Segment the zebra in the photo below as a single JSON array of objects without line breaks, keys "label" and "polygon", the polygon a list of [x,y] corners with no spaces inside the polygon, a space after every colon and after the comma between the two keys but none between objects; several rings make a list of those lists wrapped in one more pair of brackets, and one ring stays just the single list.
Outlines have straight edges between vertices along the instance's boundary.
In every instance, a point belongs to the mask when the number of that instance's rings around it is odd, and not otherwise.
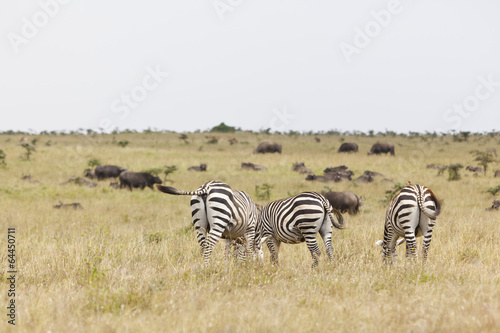
[{"label": "zebra", "polygon": [[164,186],[157,184],[157,188],[162,192],[175,195],[192,195],[190,203],[191,205],[192,219],[197,235],[197,239],[200,246],[202,255],[205,263],[209,262],[213,250],[220,238],[226,239],[226,255],[232,244],[236,246],[238,253],[238,258],[243,261],[247,253],[255,256],[254,246],[255,230],[257,218],[257,210],[255,204],[248,194],[242,191],[232,190],[230,186],[224,183],[212,180],[206,183],[194,191],[183,191],[172,187]]},{"label": "zebra", "polygon": [[[331,261],[333,258],[333,247],[331,241],[333,226],[339,229],[343,229],[343,218],[339,211],[333,208],[328,200],[321,194],[314,192],[304,192],[291,197],[275,201],[269,203],[261,209],[257,223],[257,228],[255,240],[255,247],[260,259],[262,256],[262,245],[265,241],[271,253],[271,261],[277,264],[279,248],[281,243],[297,244],[305,241],[312,256],[313,261],[312,268],[318,267],[318,260],[321,253],[316,238],[318,231],[323,239],[328,257]],[[338,222],[335,221],[333,214],[336,215]]]},{"label": "zebra", "polygon": [[[390,259],[392,263],[397,257],[396,246],[401,244],[406,241],[406,258],[416,257],[417,251],[416,237],[423,236],[422,255],[424,263],[427,259],[432,233],[437,217],[441,211],[441,205],[439,200],[430,188],[420,185],[416,185],[410,184],[402,189],[393,199],[389,206],[386,215],[383,240],[378,240],[375,244],[382,246],[383,257],[386,262]],[[398,240],[401,236],[403,238]]]}]

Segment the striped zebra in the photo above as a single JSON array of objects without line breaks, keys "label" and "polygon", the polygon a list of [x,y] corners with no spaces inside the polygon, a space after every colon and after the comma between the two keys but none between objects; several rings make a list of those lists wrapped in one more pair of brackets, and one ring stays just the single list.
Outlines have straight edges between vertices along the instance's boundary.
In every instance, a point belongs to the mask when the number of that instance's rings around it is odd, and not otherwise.
[{"label": "striped zebra", "polygon": [[[339,229],[343,229],[343,219],[341,213],[334,209],[326,198],[320,194],[315,192],[305,192],[288,198],[275,201],[269,203],[261,209],[259,218],[257,222],[257,229],[255,241],[257,251],[260,258],[262,255],[262,244],[266,242],[271,254],[271,261],[278,264],[278,255],[280,243],[297,244],[305,241],[313,259],[313,268],[318,267],[318,259],[321,253],[316,239],[318,231],[323,239],[329,259],[333,260],[333,247],[331,241],[333,226]],[[338,222],[335,221],[333,214],[337,216]]]},{"label": "striped zebra", "polygon": [[[440,214],[441,208],[440,202],[434,193],[427,187],[419,185],[409,185],[402,189],[393,199],[387,211],[384,232],[384,239],[376,242],[376,244],[382,246],[382,252],[386,261],[390,258],[391,262],[397,258],[396,246],[401,244],[406,241],[406,257],[415,257],[417,253],[416,237],[423,236],[422,254],[424,263],[427,257],[433,229],[438,215]],[[401,236],[403,238],[398,240]]]},{"label": "striped zebra", "polygon": [[209,181],[194,191],[183,191],[172,187],[164,186],[157,184],[157,188],[162,192],[175,195],[192,195],[191,202],[192,220],[197,234],[197,238],[205,263],[208,263],[214,248],[220,238],[226,239],[226,255],[232,244],[236,245],[238,252],[238,258],[242,260],[248,254],[254,255],[254,247],[255,229],[257,218],[257,212],[255,204],[251,198],[243,191],[232,190],[230,186],[224,183],[217,181]]}]

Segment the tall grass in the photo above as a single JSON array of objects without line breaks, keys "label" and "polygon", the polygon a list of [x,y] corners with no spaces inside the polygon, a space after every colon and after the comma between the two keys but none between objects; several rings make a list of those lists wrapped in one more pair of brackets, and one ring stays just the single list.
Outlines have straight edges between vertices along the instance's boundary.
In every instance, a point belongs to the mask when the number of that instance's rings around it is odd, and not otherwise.
[{"label": "tall grass", "polygon": [[[496,332],[500,325],[500,226],[498,213],[483,211],[490,205],[491,197],[485,190],[498,184],[492,174],[475,176],[463,170],[461,180],[449,182],[445,175],[437,176],[437,170],[424,168],[428,164],[474,163],[469,151],[498,146],[496,138],[472,136],[466,142],[453,142],[452,138],[379,137],[324,135],[318,143],[313,136],[295,136],[235,133],[239,143],[231,145],[225,140],[209,145],[204,133],[189,134],[188,145],[174,133],[149,133],[85,136],[38,136],[37,152],[27,160],[17,158],[24,153],[17,135],[0,135],[0,147],[6,154],[7,167],[0,169],[1,257],[3,268],[7,265],[6,227],[16,227],[19,278],[16,297],[19,332],[139,332],[143,331],[210,332],[323,332],[327,331],[364,332],[429,332],[433,331]],[[266,203],[256,197],[255,185],[270,184],[270,201],[308,190],[321,191],[326,183],[305,182],[305,176],[291,171],[292,163],[302,161],[318,175],[328,166],[347,165],[358,177],[365,170],[381,172],[393,181],[362,184],[347,182],[326,184],[337,191],[350,190],[365,198],[361,212],[355,216],[345,215],[347,229],[334,231],[333,240],[335,261],[329,264],[320,239],[322,254],[318,271],[310,270],[311,258],[305,244],[281,246],[279,267],[270,263],[267,248],[265,261],[241,263],[225,259],[222,245],[217,246],[209,267],[204,267],[190,218],[189,197],[169,196],[149,189],[129,191],[109,188],[109,181],[101,181],[96,189],[73,184],[59,185],[74,175],[81,176],[90,159],[98,159],[103,164],[116,164],[134,171],[176,165],[178,170],[169,177],[175,187],[191,190],[212,179],[226,181],[234,188],[246,191],[260,204]],[[382,237],[386,206],[385,195],[395,184],[408,182],[429,186],[444,203],[442,213],[436,222],[427,265],[404,261],[404,247],[400,247],[398,265],[383,266],[379,247],[372,243]],[[396,146],[396,156],[366,156],[370,146],[377,141],[392,141]],[[283,155],[253,155],[252,151],[260,141],[276,141],[283,144]],[[336,154],[342,140],[358,142],[359,154]],[[65,203],[80,202],[84,210],[56,210],[51,207],[60,200]],[[242,161],[266,166],[269,170],[256,172],[239,170]],[[186,167],[207,163],[209,171],[202,173],[189,172]],[[5,307],[8,300],[6,274],[2,271],[2,298]],[[40,184],[21,180],[22,174],[30,174]],[[9,326],[5,315],[0,324],[1,332]],[[129,141],[127,147],[116,146],[117,141]],[[495,161],[490,170],[499,169]]]}]

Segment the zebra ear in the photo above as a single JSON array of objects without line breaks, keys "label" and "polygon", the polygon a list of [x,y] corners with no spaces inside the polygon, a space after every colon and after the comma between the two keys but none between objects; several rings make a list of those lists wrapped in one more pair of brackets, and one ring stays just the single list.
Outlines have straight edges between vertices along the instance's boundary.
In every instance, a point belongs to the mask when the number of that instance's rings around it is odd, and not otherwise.
[{"label": "zebra ear", "polygon": [[383,244],[383,241],[382,240],[378,240],[373,244],[380,246],[384,245]]}]

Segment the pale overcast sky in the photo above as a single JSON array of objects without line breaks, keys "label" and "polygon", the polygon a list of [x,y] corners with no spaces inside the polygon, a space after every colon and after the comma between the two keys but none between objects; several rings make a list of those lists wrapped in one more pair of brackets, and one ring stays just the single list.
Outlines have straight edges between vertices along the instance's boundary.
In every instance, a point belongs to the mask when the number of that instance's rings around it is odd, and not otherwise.
[{"label": "pale overcast sky", "polygon": [[361,130],[408,132],[456,129],[478,131],[500,130],[500,1],[486,0],[410,1],[326,1],[247,1],[243,0],[121,1],[38,0],[34,1],[3,1],[0,5],[0,130],[57,130],[130,128],[141,130],[149,127],[177,131],[191,131],[210,128],[220,122],[250,130],[269,128],[280,131]]}]

